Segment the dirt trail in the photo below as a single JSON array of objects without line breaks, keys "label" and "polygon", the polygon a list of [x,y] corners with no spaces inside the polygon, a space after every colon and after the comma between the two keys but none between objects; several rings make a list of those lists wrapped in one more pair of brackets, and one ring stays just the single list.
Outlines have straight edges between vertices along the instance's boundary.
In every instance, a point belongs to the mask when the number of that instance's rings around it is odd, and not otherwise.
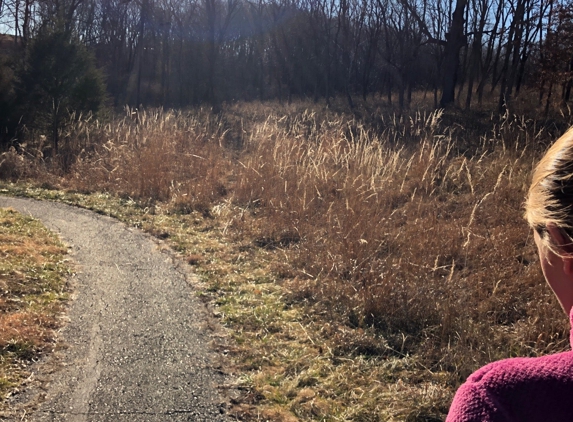
[{"label": "dirt trail", "polygon": [[202,305],[195,297],[182,269],[178,269],[171,256],[160,251],[156,243],[147,236],[115,220],[84,210],[56,203],[0,197],[0,207],[10,207],[39,219],[49,228],[58,233],[71,248],[71,256],[76,264],[77,275],[74,282],[74,297],[68,315],[70,320],[60,335],[67,346],[62,357],[63,368],[53,373],[46,392],[46,399],[33,415],[13,415],[14,420],[47,421],[204,421],[213,422],[230,420],[224,413],[221,399],[214,385],[224,381],[211,364],[217,357],[206,347],[209,338],[205,330],[206,315]]}]

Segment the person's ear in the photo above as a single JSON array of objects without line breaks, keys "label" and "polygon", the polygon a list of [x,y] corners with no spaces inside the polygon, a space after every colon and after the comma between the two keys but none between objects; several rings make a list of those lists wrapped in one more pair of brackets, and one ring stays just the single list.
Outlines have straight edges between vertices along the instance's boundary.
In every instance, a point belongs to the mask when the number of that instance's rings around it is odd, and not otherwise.
[{"label": "person's ear", "polygon": [[566,241],[565,237],[558,227],[551,223],[546,226],[550,237],[556,246],[564,252],[564,256],[561,257],[563,264],[563,270],[565,274],[569,275],[573,275],[573,246],[570,242]]}]

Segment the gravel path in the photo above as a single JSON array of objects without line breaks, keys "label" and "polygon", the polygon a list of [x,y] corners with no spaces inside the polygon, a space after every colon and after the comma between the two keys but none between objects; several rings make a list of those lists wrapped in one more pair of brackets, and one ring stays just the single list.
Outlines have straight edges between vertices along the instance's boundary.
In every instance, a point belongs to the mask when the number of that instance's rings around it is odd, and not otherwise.
[{"label": "gravel path", "polygon": [[71,249],[71,256],[77,266],[74,284],[74,298],[69,309],[69,322],[62,331],[61,338],[68,347],[63,351],[62,368],[51,375],[43,402],[35,413],[28,416],[21,414],[13,420],[47,421],[204,421],[213,422],[230,420],[225,414],[223,402],[214,386],[224,382],[211,363],[217,358],[207,345],[209,338],[205,328],[207,319],[203,306],[186,280],[183,269],[179,269],[171,256],[160,251],[157,244],[146,235],[115,220],[63,204],[14,198],[0,197],[0,207],[10,207],[39,219],[50,229],[58,233]]}]

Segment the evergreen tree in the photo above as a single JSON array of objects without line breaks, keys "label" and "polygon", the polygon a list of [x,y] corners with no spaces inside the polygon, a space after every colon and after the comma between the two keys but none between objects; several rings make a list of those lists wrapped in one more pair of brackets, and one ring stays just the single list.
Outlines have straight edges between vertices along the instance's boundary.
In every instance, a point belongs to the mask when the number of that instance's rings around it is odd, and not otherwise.
[{"label": "evergreen tree", "polygon": [[55,153],[58,152],[59,132],[71,113],[97,112],[103,105],[105,97],[105,88],[101,72],[96,68],[93,55],[68,31],[45,27],[39,33],[29,47],[22,67],[19,72],[17,92],[22,120],[29,127],[47,132],[51,137]]},{"label": "evergreen tree", "polygon": [[13,77],[12,70],[8,58],[4,56],[0,55],[0,149],[3,149],[8,142],[12,135],[13,127],[12,116],[13,100],[14,102]]}]

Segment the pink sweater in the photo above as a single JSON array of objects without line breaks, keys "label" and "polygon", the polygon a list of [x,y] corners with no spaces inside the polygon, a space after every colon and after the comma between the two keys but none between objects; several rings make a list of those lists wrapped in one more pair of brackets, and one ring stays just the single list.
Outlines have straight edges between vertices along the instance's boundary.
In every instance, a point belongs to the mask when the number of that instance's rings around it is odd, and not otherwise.
[{"label": "pink sweater", "polygon": [[[560,422],[573,421],[573,351],[535,358],[513,358],[491,363],[474,372],[459,389],[454,398],[446,422],[515,422],[531,421],[536,422]],[[570,340],[573,346],[573,329]]]}]

